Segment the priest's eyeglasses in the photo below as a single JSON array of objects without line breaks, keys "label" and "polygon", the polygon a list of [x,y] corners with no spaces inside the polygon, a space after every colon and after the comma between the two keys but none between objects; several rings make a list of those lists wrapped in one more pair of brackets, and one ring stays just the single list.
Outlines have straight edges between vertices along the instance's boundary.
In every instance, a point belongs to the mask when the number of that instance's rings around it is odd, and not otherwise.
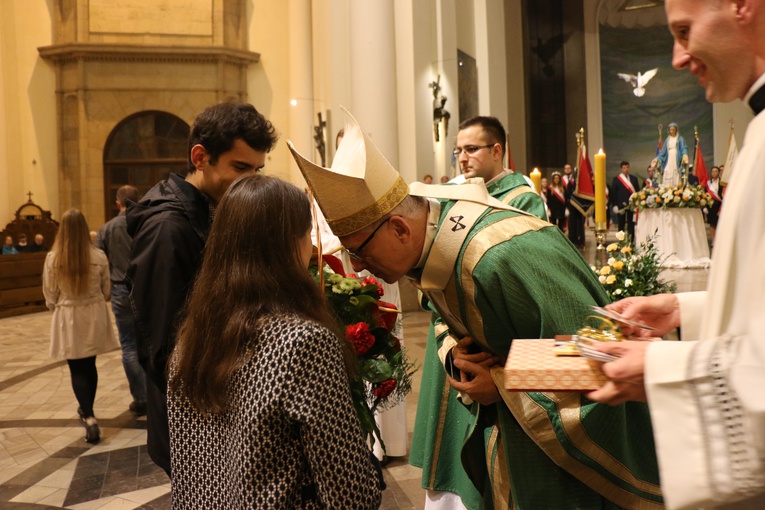
[{"label": "priest's eyeglasses", "polygon": [[375,229],[359,246],[356,250],[351,250],[346,248],[350,257],[358,261],[363,261],[363,257],[361,254],[362,250],[369,244],[376,234],[393,216],[389,216],[389,217],[379,224]]},{"label": "priest's eyeglasses", "polygon": [[472,155],[481,149],[493,147],[496,143],[494,144],[485,145],[481,146],[469,145],[461,148],[459,147],[455,147],[452,152],[455,157],[459,157],[463,151],[468,155]]}]

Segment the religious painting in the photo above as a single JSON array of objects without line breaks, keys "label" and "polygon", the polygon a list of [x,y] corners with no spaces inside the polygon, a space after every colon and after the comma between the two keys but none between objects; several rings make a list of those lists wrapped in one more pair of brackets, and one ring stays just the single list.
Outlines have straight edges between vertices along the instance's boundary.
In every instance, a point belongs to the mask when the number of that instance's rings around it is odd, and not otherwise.
[{"label": "religious painting", "polygon": [[607,175],[608,183],[619,171],[619,163],[623,160],[630,162],[632,175],[646,177],[646,169],[657,152],[659,135],[658,124],[663,126],[661,138],[666,140],[669,122],[678,123],[680,135],[684,137],[688,150],[689,163],[694,164],[694,125],[698,128],[701,149],[707,169],[714,165],[713,140],[713,118],[712,105],[706,101],[704,90],[687,70],[679,71],[671,67],[673,39],[666,26],[656,26],[648,28],[615,28],[600,24],[601,78],[604,150],[607,155]]}]

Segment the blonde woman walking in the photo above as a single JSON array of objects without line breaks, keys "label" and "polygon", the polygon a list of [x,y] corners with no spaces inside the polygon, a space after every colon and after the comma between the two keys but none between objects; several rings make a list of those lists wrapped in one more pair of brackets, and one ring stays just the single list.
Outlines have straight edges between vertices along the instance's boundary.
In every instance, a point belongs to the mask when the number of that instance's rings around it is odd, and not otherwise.
[{"label": "blonde woman walking", "polygon": [[50,356],[55,359],[66,359],[70,370],[72,385],[79,407],[77,411],[86,430],[86,442],[97,443],[100,439],[100,432],[93,408],[98,380],[96,364],[96,355],[116,349],[120,346],[114,334],[106,302],[110,296],[109,266],[105,254],[91,244],[88,226],[82,213],[76,209],[70,209],[63,214],[58,233],[52,248],[46,258],[43,276],[43,290],[48,308],[52,310]]}]

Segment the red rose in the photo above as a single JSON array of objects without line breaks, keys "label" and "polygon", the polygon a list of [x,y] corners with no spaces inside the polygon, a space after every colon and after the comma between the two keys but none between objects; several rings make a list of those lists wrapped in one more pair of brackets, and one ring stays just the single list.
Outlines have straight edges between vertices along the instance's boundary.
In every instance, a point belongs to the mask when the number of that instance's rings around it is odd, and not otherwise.
[{"label": "red rose", "polygon": [[378,398],[383,399],[389,396],[393,391],[396,387],[397,381],[392,379],[388,379],[380,383],[379,387],[374,390],[374,395]]},{"label": "red rose", "polygon": [[371,277],[365,277],[362,283],[364,285],[376,285],[378,288],[378,294],[381,298],[384,294],[384,291],[381,284],[373,277],[369,276]]},{"label": "red rose", "polygon": [[370,349],[375,344],[375,337],[371,333],[368,324],[361,322],[346,327],[346,340],[354,346],[355,351],[359,356],[362,355]]}]

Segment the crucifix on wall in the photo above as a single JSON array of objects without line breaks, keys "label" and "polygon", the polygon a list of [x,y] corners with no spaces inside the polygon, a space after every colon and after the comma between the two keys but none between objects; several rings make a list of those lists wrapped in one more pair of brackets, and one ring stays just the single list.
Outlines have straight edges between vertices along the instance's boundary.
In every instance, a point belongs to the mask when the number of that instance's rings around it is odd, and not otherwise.
[{"label": "crucifix on wall", "polygon": [[440,142],[440,131],[439,127],[443,124],[444,137],[448,136],[448,125],[450,117],[450,113],[445,108],[447,97],[440,94],[441,89],[440,82],[440,74],[439,74],[436,81],[430,83],[429,86],[433,92],[433,121],[434,137],[436,142]]}]

